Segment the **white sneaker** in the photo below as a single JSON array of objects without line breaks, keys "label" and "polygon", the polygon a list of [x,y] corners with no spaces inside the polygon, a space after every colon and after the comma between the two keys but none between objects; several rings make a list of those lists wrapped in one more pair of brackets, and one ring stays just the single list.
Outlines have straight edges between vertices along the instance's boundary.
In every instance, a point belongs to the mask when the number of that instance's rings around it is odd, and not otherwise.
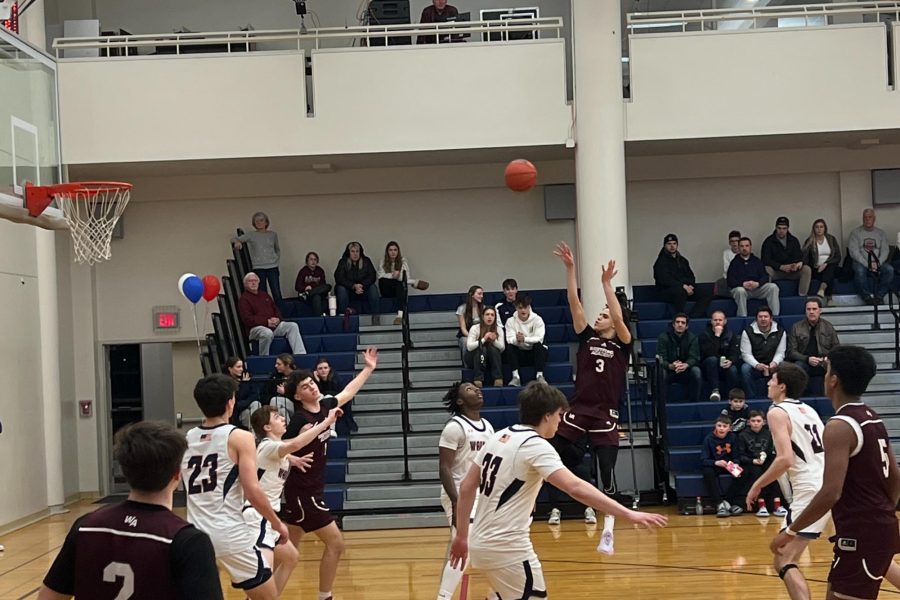
[{"label": "white sneaker", "polygon": [[709,400],[715,402],[719,402],[721,399],[721,395],[718,389],[713,389],[709,397]]},{"label": "white sneaker", "polygon": [[783,506],[779,506],[777,509],[773,510],[771,514],[777,517],[782,517],[786,516],[788,511]]},{"label": "white sneaker", "polygon": [[584,522],[587,524],[597,524],[597,519],[595,510],[591,507],[587,507],[584,512]]},{"label": "white sneaker", "polygon": [[538,374],[536,378],[537,381],[543,383],[547,383],[545,378],[543,374]]},{"label": "white sneaker", "polygon": [[559,525],[561,521],[561,513],[559,509],[553,508],[551,511],[550,516],[548,520],[548,525]]},{"label": "white sneaker", "polygon": [[508,385],[512,387],[517,387],[521,386],[521,381],[519,376],[513,376],[510,380]]},{"label": "white sneaker", "polygon": [[765,505],[762,505],[756,513],[757,518],[758,517],[768,517],[771,515],[770,514]]},{"label": "white sneaker", "polygon": [[601,540],[597,548],[597,551],[603,554],[612,556],[614,553],[614,532],[610,529],[604,529],[601,536]]}]

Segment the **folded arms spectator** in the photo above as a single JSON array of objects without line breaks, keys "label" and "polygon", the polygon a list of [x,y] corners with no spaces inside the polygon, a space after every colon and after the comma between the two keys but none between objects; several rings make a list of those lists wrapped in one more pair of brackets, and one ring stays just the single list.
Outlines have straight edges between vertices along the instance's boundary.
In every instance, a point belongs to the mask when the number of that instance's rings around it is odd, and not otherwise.
[{"label": "folded arms spectator", "polygon": [[678,313],[673,319],[670,329],[660,334],[657,341],[657,358],[663,374],[663,380],[668,398],[668,388],[675,383],[685,384],[687,388],[687,401],[694,402],[699,400],[700,388],[702,380],[700,369],[698,365],[700,361],[700,350],[697,336],[688,330],[689,317],[683,313]]},{"label": "folded arms spectator", "polygon": [[334,273],[338,313],[342,313],[348,308],[351,298],[367,299],[372,314],[374,323],[380,309],[380,299],[376,282],[376,271],[372,262],[364,253],[362,246],[358,241],[348,243]]},{"label": "folded arms spectator", "polygon": [[789,232],[789,218],[782,216],[777,218],[774,232],[764,240],[762,251],[762,260],[766,268],[767,273],[772,281],[780,279],[799,280],[798,294],[805,297],[808,293],[811,277],[811,267],[803,262],[803,252],[798,239]]}]

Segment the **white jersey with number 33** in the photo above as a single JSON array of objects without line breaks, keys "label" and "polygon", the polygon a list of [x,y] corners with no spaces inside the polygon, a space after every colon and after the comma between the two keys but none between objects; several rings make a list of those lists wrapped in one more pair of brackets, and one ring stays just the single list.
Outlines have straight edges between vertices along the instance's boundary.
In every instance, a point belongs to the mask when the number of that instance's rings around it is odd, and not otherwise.
[{"label": "white jersey with number 33", "polygon": [[524,425],[515,425],[494,434],[474,458],[481,471],[474,521],[469,534],[469,548],[473,567],[484,569],[500,568],[528,560],[535,555],[529,536],[531,517],[537,496],[545,479],[558,470],[564,467],[555,449],[532,428]]},{"label": "white jersey with number 33", "polygon": [[788,415],[792,423],[791,443],[795,459],[793,466],[788,469],[788,477],[794,495],[808,493],[816,494],[822,485],[824,470],[824,448],[822,442],[822,436],[824,432],[824,425],[816,411],[811,407],[797,400],[787,399],[774,405],[770,410],[783,409]]}]

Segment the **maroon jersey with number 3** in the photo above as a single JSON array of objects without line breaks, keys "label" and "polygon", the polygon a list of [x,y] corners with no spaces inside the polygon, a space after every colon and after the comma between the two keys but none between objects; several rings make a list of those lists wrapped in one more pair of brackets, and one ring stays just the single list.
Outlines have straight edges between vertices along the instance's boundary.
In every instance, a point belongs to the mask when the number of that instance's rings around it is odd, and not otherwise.
[{"label": "maroon jersey with number 3", "polygon": [[890,447],[889,436],[880,416],[864,403],[852,403],[840,407],[833,419],[846,421],[856,432],[858,442],[850,458],[840,498],[831,510],[837,537],[857,540],[858,549],[865,552],[877,551],[888,553],[900,552],[900,534],[894,506],[890,496],[888,481],[890,456],[887,451]]},{"label": "maroon jersey with number 3", "polygon": [[576,370],[575,394],[571,402],[571,410],[578,415],[599,418],[604,416],[608,410],[618,410],[624,389],[631,348],[631,344],[625,344],[617,336],[610,339],[599,337],[589,324],[579,334],[579,348],[576,356],[577,372]]}]

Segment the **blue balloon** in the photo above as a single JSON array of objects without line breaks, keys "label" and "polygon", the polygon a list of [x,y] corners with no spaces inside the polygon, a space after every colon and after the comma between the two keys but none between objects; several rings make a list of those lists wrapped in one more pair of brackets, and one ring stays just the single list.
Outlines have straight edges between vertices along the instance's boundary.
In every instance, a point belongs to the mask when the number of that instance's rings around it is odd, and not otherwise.
[{"label": "blue balloon", "polygon": [[191,303],[196,304],[202,299],[204,287],[201,279],[195,275],[187,278],[182,282],[182,293]]}]

